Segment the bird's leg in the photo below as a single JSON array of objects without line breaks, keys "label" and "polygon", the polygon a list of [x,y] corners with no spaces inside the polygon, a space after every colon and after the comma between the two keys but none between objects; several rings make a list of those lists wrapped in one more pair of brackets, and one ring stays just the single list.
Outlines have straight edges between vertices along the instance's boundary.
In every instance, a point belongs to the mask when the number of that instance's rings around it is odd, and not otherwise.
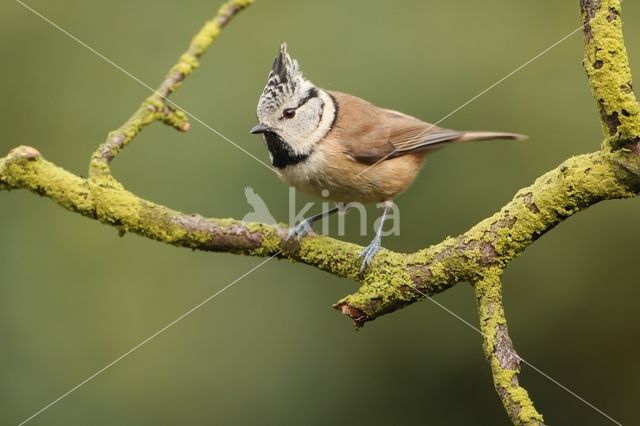
[{"label": "bird's leg", "polygon": [[384,201],[384,208],[382,216],[374,237],[370,244],[362,250],[359,256],[362,260],[362,261],[359,273],[361,278],[363,278],[364,274],[371,263],[376,254],[381,247],[381,236],[386,218],[391,207],[391,201]]},{"label": "bird's leg", "polygon": [[317,214],[307,218],[303,220],[297,225],[292,227],[289,232],[287,238],[294,236],[301,238],[307,235],[312,229],[312,225],[316,222],[340,210],[339,206],[335,207]]}]

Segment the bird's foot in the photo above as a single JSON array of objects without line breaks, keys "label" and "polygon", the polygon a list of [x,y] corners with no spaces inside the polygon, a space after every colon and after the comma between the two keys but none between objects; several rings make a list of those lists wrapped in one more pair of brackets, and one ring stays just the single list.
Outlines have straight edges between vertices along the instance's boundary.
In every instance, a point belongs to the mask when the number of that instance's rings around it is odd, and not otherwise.
[{"label": "bird's foot", "polygon": [[380,235],[376,235],[369,245],[362,250],[358,257],[360,259],[362,259],[360,268],[359,273],[361,279],[363,278],[366,271],[370,265],[373,259],[381,247],[381,239]]},{"label": "bird's foot", "polygon": [[304,219],[297,225],[290,228],[288,233],[287,238],[288,239],[295,237],[299,239],[303,238],[311,232],[314,232],[311,226],[313,222],[309,221],[309,219]]}]

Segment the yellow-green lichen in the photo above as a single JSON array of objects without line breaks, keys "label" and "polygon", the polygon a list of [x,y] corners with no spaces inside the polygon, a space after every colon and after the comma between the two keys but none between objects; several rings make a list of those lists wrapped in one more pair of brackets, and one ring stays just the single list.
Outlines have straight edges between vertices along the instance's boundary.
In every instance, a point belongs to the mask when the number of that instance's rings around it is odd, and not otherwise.
[{"label": "yellow-green lichen", "polygon": [[254,4],[255,0],[232,0],[222,5],[218,10],[217,15],[219,17],[227,17],[253,4]]},{"label": "yellow-green lichen", "polygon": [[23,146],[15,149],[0,163],[0,181],[4,182],[5,189],[14,189],[23,188],[48,197],[67,209],[89,216],[93,215],[93,198],[88,186],[87,181],[63,169],[58,167],[46,160],[34,149],[30,147]]},{"label": "yellow-green lichen", "polygon": [[281,237],[279,227],[260,223],[234,221],[235,223],[244,228],[250,233],[252,233],[263,236],[260,246],[256,249],[252,250],[250,254],[258,256],[269,256],[279,252],[280,250]]},{"label": "yellow-green lichen", "polygon": [[490,363],[495,387],[505,408],[515,424],[520,425],[542,424],[544,418],[535,408],[526,390],[518,384],[519,364],[519,359],[513,348],[507,333],[506,320],[503,309],[502,298],[501,270],[493,268],[486,271],[484,278],[474,284],[477,301],[480,328],[484,338],[483,347],[486,356]]},{"label": "yellow-green lichen", "polygon": [[219,9],[215,18],[208,21],[196,35],[192,40],[190,44],[189,51],[196,57],[202,55],[211,44],[219,35],[223,25],[225,25],[229,18],[236,14],[236,13],[254,3],[254,0],[232,0],[222,5]]},{"label": "yellow-green lichen", "polygon": [[633,92],[630,67],[622,33],[622,21],[620,15],[621,6],[619,0],[601,0],[595,10],[585,10],[583,15],[586,31],[584,66],[588,75],[594,99],[601,114],[601,123],[605,139],[603,147],[617,149],[634,140],[640,136],[640,108]]},{"label": "yellow-green lichen", "polygon": [[192,39],[191,44],[190,51],[194,52],[198,56],[202,54],[215,39],[219,36],[221,29],[218,23],[217,19],[213,19],[207,22],[197,35]]},{"label": "yellow-green lichen", "polygon": [[284,245],[286,251],[289,244],[293,244],[292,248],[296,251],[296,245],[300,244],[295,259],[305,263],[314,265],[321,269],[337,275],[354,279],[358,279],[358,257],[361,247],[354,244],[339,241],[329,237],[311,235],[301,239],[299,243],[291,241]]},{"label": "yellow-green lichen", "polygon": [[199,62],[197,58],[190,53],[186,53],[180,56],[178,63],[170,70],[170,75],[176,74],[180,74],[185,77],[191,74],[194,70],[198,68]]},{"label": "yellow-green lichen", "polygon": [[[363,283],[356,293],[350,295],[337,302],[334,307],[348,306],[357,310],[366,317],[356,322],[359,324],[364,321],[373,319],[386,313],[394,311],[418,300],[424,296],[412,286],[412,278],[407,271],[406,255],[390,252],[383,252],[377,255],[371,268],[366,272]],[[359,264],[357,255],[351,258],[351,274],[358,274]]]}]

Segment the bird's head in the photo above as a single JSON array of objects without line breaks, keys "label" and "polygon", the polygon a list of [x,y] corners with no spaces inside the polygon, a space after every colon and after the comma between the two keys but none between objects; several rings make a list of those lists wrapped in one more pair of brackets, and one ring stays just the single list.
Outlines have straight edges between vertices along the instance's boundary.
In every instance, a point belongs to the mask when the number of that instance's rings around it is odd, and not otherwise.
[{"label": "bird's head", "polygon": [[307,156],[313,151],[314,147],[329,131],[335,116],[335,105],[330,95],[307,80],[299,69],[298,62],[288,54],[286,44],[282,44],[270,71],[266,85],[260,97],[257,108],[257,116],[259,123],[251,129],[251,133],[258,134],[263,134],[272,157],[281,150],[294,156]]}]

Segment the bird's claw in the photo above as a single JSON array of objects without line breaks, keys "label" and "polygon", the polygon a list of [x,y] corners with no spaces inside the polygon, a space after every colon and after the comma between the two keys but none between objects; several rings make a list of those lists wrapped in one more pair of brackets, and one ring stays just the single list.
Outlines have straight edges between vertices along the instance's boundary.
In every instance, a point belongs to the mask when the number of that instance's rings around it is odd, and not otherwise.
[{"label": "bird's claw", "polygon": [[362,259],[360,268],[359,273],[360,279],[364,278],[364,275],[374,258],[377,253],[381,247],[381,238],[378,236],[376,236],[371,243],[360,252],[358,259]]},{"label": "bird's claw", "polygon": [[300,239],[312,232],[311,224],[306,220],[302,220],[299,224],[294,226],[290,228],[287,235],[287,239],[294,237]]}]

